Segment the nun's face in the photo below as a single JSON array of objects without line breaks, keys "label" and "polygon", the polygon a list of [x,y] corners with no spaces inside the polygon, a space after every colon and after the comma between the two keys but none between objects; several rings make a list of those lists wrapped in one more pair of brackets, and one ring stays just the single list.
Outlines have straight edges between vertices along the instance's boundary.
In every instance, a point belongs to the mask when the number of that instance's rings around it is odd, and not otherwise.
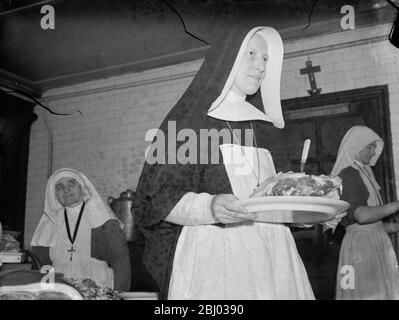
[{"label": "nun's face", "polygon": [[239,70],[232,88],[232,91],[237,94],[243,96],[254,94],[259,88],[265,76],[266,66],[268,58],[268,49],[266,40],[259,35],[255,35],[250,40],[245,51]]},{"label": "nun's face", "polygon": [[67,207],[73,207],[79,204],[83,199],[83,195],[84,195],[82,187],[79,182],[72,178],[65,177],[58,180],[55,186],[55,194],[57,199],[62,206]]},{"label": "nun's face", "polygon": [[375,156],[376,152],[376,142],[373,142],[369,144],[360,151],[358,155],[358,160],[364,164],[366,165],[370,163],[371,159]]}]

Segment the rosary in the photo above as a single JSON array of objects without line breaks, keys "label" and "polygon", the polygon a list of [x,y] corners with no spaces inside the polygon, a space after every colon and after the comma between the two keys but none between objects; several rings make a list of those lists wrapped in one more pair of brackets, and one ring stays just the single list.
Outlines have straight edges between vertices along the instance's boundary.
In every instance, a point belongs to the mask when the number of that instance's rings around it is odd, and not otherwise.
[{"label": "rosary", "polygon": [[71,235],[69,223],[66,208],[64,210],[64,215],[67,233],[69,239],[71,243],[71,246],[69,250],[66,251],[70,254],[70,261],[72,261],[73,257],[73,253],[77,251],[75,249],[74,251],[73,245],[76,238],[80,223],[82,215],[84,210],[85,204],[85,202],[84,201],[80,210],[77,222],[75,228],[74,232],[73,237]]}]

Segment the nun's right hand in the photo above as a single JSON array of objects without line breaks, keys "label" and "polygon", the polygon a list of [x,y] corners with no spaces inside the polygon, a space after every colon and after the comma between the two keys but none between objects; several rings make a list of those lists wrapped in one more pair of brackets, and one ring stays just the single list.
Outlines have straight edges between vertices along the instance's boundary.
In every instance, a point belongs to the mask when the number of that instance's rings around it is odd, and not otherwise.
[{"label": "nun's right hand", "polygon": [[229,224],[230,223],[236,223],[251,220],[253,219],[253,214],[248,212],[246,208],[242,206],[235,204],[235,201],[239,199],[232,194],[220,194],[215,196],[214,196],[211,202],[211,212],[213,217],[217,223]]}]

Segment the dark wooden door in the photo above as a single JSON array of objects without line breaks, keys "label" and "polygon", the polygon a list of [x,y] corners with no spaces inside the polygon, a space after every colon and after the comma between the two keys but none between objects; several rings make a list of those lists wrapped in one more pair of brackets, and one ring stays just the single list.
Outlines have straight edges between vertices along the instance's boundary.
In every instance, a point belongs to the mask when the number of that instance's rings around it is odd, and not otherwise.
[{"label": "dark wooden door", "polygon": [[[334,164],[340,143],[347,130],[355,125],[367,125],[383,138],[385,142],[385,147],[382,155],[375,168],[376,177],[382,188],[383,197],[387,201],[393,200],[396,193],[394,181],[388,101],[388,93],[386,85],[368,88],[327,94],[314,97],[307,97],[283,101],[283,109],[286,125],[283,130],[269,129],[262,137],[262,143],[268,147],[272,154],[277,171],[285,172],[290,171],[298,172],[303,143],[307,138],[312,141],[307,165],[305,171],[309,174],[329,174]],[[330,233],[323,233],[321,224],[308,229],[292,228],[297,247],[305,266],[317,299],[334,299],[335,283],[340,245],[344,233],[344,229],[338,228],[334,235]]]},{"label": "dark wooden door", "polygon": [[21,236],[18,239],[22,246],[24,239],[23,239],[25,219],[26,187],[29,150],[30,130],[31,123],[38,117],[33,112],[33,104],[7,94],[0,93],[0,100],[1,104],[0,113],[0,220],[4,229],[15,231]]}]

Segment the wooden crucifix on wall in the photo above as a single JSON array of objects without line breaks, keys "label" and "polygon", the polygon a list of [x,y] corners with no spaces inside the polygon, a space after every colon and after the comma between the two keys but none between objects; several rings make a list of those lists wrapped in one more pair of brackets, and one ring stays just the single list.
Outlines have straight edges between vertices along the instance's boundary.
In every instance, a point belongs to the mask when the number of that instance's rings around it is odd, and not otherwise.
[{"label": "wooden crucifix on wall", "polygon": [[301,75],[306,74],[308,74],[309,79],[311,87],[311,89],[306,91],[312,96],[317,95],[319,95],[322,89],[317,87],[316,81],[314,73],[316,72],[320,72],[321,70],[320,66],[312,66],[312,62],[313,61],[310,60],[306,61],[306,68],[300,69],[300,73]]}]

